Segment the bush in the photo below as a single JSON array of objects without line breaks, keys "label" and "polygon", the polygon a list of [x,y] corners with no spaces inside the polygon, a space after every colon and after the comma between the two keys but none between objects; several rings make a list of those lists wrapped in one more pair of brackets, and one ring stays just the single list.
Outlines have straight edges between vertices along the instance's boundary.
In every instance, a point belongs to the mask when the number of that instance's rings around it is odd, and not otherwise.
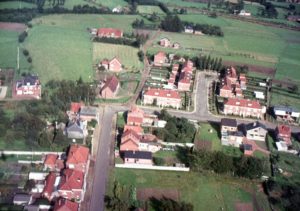
[{"label": "bush", "polygon": [[163,166],[165,164],[165,160],[162,158],[158,157],[154,157],[153,160],[154,164],[158,166]]},{"label": "bush", "polygon": [[26,49],[23,50],[23,55],[27,57],[29,55],[29,51]]},{"label": "bush", "polygon": [[32,63],[32,58],[30,57],[27,58],[28,63]]},{"label": "bush", "polygon": [[22,32],[19,36],[18,39],[20,43],[24,42],[24,41],[27,36],[28,35],[26,31]]}]

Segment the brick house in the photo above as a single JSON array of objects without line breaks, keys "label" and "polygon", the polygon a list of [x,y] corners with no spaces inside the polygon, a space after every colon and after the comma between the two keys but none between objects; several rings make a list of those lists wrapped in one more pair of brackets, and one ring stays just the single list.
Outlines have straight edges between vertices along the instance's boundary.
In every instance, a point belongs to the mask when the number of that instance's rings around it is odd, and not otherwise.
[{"label": "brick house", "polygon": [[285,125],[280,125],[278,126],[277,127],[275,131],[276,135],[276,137],[277,141],[281,142],[285,142],[287,146],[291,146],[292,145],[291,136],[291,128],[289,126]]},{"label": "brick house", "polygon": [[143,128],[140,126],[134,125],[130,125],[126,124],[124,127],[124,132],[128,130],[132,130],[139,135],[142,135],[144,132]]},{"label": "brick house", "polygon": [[115,38],[119,38],[123,37],[123,31],[121,29],[109,28],[99,28],[97,32],[97,36],[100,37]]},{"label": "brick house", "polygon": [[265,107],[260,105],[259,101],[255,101],[247,99],[230,98],[224,102],[224,107],[223,111],[225,115],[235,115],[245,117],[249,117],[262,118],[266,111],[266,109]]},{"label": "brick house", "polygon": [[76,201],[80,201],[83,199],[84,195],[85,184],[84,179],[84,174],[83,172],[70,169],[65,169],[61,177],[60,183],[58,187],[58,192],[61,197],[71,200],[75,199]]},{"label": "brick house", "polygon": [[245,90],[246,88],[246,78],[245,74],[240,74],[238,77],[238,75],[235,68],[233,67],[231,67],[226,70],[225,77],[221,79],[221,84],[219,96],[226,98],[243,98],[244,96],[242,92],[242,90]]},{"label": "brick house", "polygon": [[171,43],[169,39],[167,38],[162,38],[159,43],[160,43],[160,46],[165,47],[170,47]]},{"label": "brick house", "polygon": [[157,66],[161,66],[167,62],[167,57],[165,53],[165,52],[160,51],[159,53],[158,51],[158,53],[154,55],[154,65]]},{"label": "brick house", "polygon": [[108,71],[109,69],[109,71],[118,72],[122,71],[122,65],[119,59],[115,57],[113,59],[109,61]]},{"label": "brick house", "polygon": [[126,151],[130,150],[134,151],[138,151],[139,149],[140,135],[138,135],[135,131],[131,130],[126,130],[128,131],[124,131],[123,135],[122,133],[120,148],[120,151]]},{"label": "brick house", "polygon": [[181,91],[190,91],[191,84],[192,80],[193,64],[193,62],[192,61],[188,59],[183,65],[180,75],[178,83],[178,90]]},{"label": "brick house", "polygon": [[63,198],[59,198],[55,203],[53,210],[54,211],[78,211],[79,209],[79,204]]},{"label": "brick house", "polygon": [[100,93],[101,97],[106,98],[112,98],[116,97],[117,94],[120,86],[120,84],[116,76],[112,76],[112,77],[105,81],[104,87],[103,85],[100,91]]},{"label": "brick house", "polygon": [[77,171],[86,172],[89,164],[89,148],[76,144],[73,145],[72,144],[69,150],[67,159],[66,163],[66,167],[70,169],[73,169]]},{"label": "brick house", "polygon": [[118,72],[122,71],[122,64],[120,60],[118,58],[114,57],[114,58],[110,60],[106,59],[103,59],[98,65],[99,67],[103,67],[106,71],[107,70],[114,72]]},{"label": "brick house", "polygon": [[124,154],[124,163],[127,164],[134,164],[149,165],[153,165],[152,158],[152,154],[151,152],[141,151],[125,151]]},{"label": "brick house", "polygon": [[127,116],[127,124],[130,125],[140,125],[138,126],[142,125],[144,117],[144,111],[135,106],[132,106],[130,111],[128,111]]},{"label": "brick house", "polygon": [[57,178],[56,173],[52,172],[50,172],[46,178],[45,183],[44,190],[43,188],[42,196],[46,198],[50,201],[52,200],[53,196],[54,187],[56,179]]},{"label": "brick house", "polygon": [[15,95],[18,96],[23,96],[37,98],[35,99],[40,99],[41,97],[41,84],[39,80],[38,76],[28,75],[19,80],[17,80],[15,84]]},{"label": "brick house", "polygon": [[180,94],[176,91],[172,90],[168,90],[158,89],[151,88],[151,89],[146,90],[143,95],[143,101],[142,99],[143,104],[155,104],[160,107],[169,107],[169,106],[177,109],[181,107],[181,99]]},{"label": "brick house", "polygon": [[266,126],[260,123],[261,122],[256,121],[256,122],[248,124],[245,126],[246,136],[248,140],[260,141],[264,141],[266,140],[266,136],[268,132]]}]

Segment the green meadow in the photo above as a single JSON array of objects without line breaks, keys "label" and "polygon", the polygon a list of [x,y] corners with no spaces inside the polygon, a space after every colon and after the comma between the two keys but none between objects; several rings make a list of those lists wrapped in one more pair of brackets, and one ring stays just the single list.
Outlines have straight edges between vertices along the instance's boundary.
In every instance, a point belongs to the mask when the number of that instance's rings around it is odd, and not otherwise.
[{"label": "green meadow", "polygon": [[[127,169],[121,169],[115,168],[110,176],[110,188],[114,180],[118,181],[122,184],[129,188],[131,185],[137,188],[145,188],[174,189],[180,192],[180,200],[194,204],[194,210],[218,210],[235,210],[235,203],[240,202],[252,203],[252,197],[251,192],[253,191],[256,195],[258,205],[264,210],[269,210],[267,199],[262,192],[256,192],[256,186],[251,181],[223,176],[218,176],[214,174],[202,173],[202,174],[191,172],[176,172],[162,171]],[[111,189],[107,192],[110,194],[112,190]]]},{"label": "green meadow", "polygon": [[[31,69],[40,75],[42,82],[46,82],[52,79],[77,79],[81,76],[84,80],[88,80],[93,77],[93,72],[92,68],[93,62],[93,44],[90,39],[90,35],[86,28],[93,27],[97,28],[102,27],[112,27],[124,29],[124,32],[132,32],[131,23],[135,20],[137,16],[99,15],[80,15],[68,14],[66,15],[50,15],[37,18],[32,21],[33,27],[28,31],[28,36],[23,44],[24,48],[28,49],[33,60]],[[12,59],[11,63],[15,66],[16,62]]]},{"label": "green meadow", "polygon": [[137,7],[137,11],[142,14],[144,13],[147,14],[157,13],[158,14],[164,14],[164,12],[159,8],[161,7],[155,6],[142,5]]}]

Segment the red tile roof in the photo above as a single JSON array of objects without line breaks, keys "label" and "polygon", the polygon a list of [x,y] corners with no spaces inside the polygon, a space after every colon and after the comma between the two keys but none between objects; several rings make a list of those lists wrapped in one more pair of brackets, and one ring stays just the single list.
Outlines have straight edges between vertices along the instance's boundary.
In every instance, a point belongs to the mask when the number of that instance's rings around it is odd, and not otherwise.
[{"label": "red tile roof", "polygon": [[97,32],[97,35],[100,36],[105,36],[109,37],[113,35],[115,36],[113,37],[121,37],[123,33],[123,31],[119,29],[109,28],[99,28]]},{"label": "red tile roof", "polygon": [[54,189],[54,186],[56,178],[56,174],[54,172],[50,172],[47,177],[45,181],[45,185],[43,191],[43,195],[46,195],[47,197],[51,197],[50,196],[52,193]]},{"label": "red tile roof", "polygon": [[154,89],[149,89],[145,91],[144,95],[155,96],[167,98],[180,99],[181,99],[180,95],[177,91],[171,90]]},{"label": "red tile roof", "polygon": [[159,52],[154,56],[162,57],[166,57],[166,56],[165,52],[159,51],[161,52]]},{"label": "red tile roof", "polygon": [[59,190],[68,190],[70,191],[74,189],[79,189],[79,190],[83,188],[84,181],[84,174],[83,172],[69,169],[65,169],[63,172],[63,177],[62,175],[59,187]]},{"label": "red tile roof", "polygon": [[105,89],[108,88],[113,92],[114,92],[116,91],[119,84],[119,82],[116,76],[115,75],[113,76],[107,80],[105,84],[102,88],[103,91]]},{"label": "red tile roof", "polygon": [[259,101],[254,101],[247,99],[240,99],[234,98],[230,98],[223,104],[226,105],[233,106],[244,107],[257,109],[261,109],[261,105],[260,105]]},{"label": "red tile roof", "polygon": [[135,106],[134,105],[128,113],[127,116],[127,123],[135,123],[142,124],[144,116],[144,111]]},{"label": "red tile roof", "polygon": [[143,132],[143,128],[139,126],[127,125],[124,126],[124,131],[131,130],[132,130],[138,134],[144,133]]},{"label": "red tile roof", "polygon": [[56,202],[54,206],[54,211],[78,211],[79,207],[79,204],[78,203],[67,200],[68,199],[59,198]]},{"label": "red tile roof", "polygon": [[67,163],[77,164],[82,163],[87,163],[89,158],[89,149],[86,147],[82,146],[75,144],[77,145],[72,145],[70,148],[67,159]]},{"label": "red tile roof", "polygon": [[47,154],[44,162],[44,165],[55,165],[56,163],[56,161],[58,157],[58,155],[52,154]]},{"label": "red tile roof", "polygon": [[71,106],[70,110],[75,113],[78,113],[81,107],[81,103],[73,102],[71,102]]},{"label": "red tile roof", "polygon": [[287,135],[287,136],[291,135],[291,128],[289,126],[285,125],[280,125],[279,124],[278,129],[279,134]]},{"label": "red tile roof", "polygon": [[107,59],[103,59],[101,62],[102,65],[108,65],[109,64],[109,60]]},{"label": "red tile roof", "polygon": [[133,130],[130,129],[128,130],[125,131],[125,129],[122,135],[122,138],[120,139],[125,139],[125,137],[127,141],[128,137],[132,137],[136,140],[139,140],[140,138],[140,136]]},{"label": "red tile roof", "polygon": [[115,61],[119,63],[121,65],[123,64],[121,62],[118,58],[114,57],[113,59],[108,62],[110,63],[115,62]]}]

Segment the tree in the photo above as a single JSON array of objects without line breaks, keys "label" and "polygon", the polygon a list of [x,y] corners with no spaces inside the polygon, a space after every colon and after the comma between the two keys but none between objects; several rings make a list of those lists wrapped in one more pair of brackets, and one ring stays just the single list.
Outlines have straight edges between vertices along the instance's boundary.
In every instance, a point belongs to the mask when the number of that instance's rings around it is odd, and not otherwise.
[{"label": "tree", "polygon": [[184,28],[182,23],[180,19],[177,15],[171,15],[169,13],[161,23],[161,28],[166,31],[175,32],[179,32],[183,31],[183,27]]},{"label": "tree", "polygon": [[33,180],[27,180],[27,181],[24,187],[24,190],[28,192],[32,190],[31,189],[35,187],[35,181]]},{"label": "tree", "polygon": [[174,201],[174,200],[164,197],[161,199],[160,200],[153,197],[151,199],[150,197],[150,202],[155,211],[192,211],[193,209],[193,205],[189,203],[183,202]]}]

